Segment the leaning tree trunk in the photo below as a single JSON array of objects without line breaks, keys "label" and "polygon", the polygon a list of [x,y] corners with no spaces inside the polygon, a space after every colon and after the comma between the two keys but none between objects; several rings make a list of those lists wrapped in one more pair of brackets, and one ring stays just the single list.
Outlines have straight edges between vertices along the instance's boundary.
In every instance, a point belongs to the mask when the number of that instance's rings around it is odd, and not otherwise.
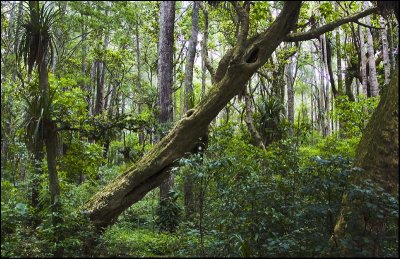
[{"label": "leaning tree trunk", "polygon": [[196,145],[197,140],[205,133],[208,125],[231,99],[241,91],[249,79],[266,61],[292,28],[296,22],[300,7],[300,2],[286,2],[282,11],[275,21],[265,32],[245,41],[227,53],[222,59],[216,72],[216,83],[205,98],[194,108],[188,111],[185,115],[168,134],[159,142],[137,163],[96,194],[84,205],[83,210],[97,227],[103,227],[112,223],[120,213],[142,198],[145,194],[160,184],[169,175],[163,170],[169,165],[182,157]]},{"label": "leaning tree trunk", "polygon": [[[197,140],[205,133],[209,124],[218,114],[228,102],[244,88],[246,83],[251,77],[268,59],[282,41],[294,41],[307,40],[326,32],[334,29],[344,23],[358,19],[378,10],[373,8],[326,25],[306,33],[289,33],[296,23],[301,5],[299,1],[287,1],[279,15],[267,30],[250,38],[242,37],[236,47],[228,51],[221,60],[215,74],[215,82],[206,97],[195,107],[189,110],[170,132],[147,153],[144,157],[96,194],[82,207],[82,213],[85,213],[98,228],[102,228],[113,223],[120,213],[142,198],[147,193],[158,186],[169,174],[164,170],[172,163],[184,156],[197,144]],[[245,35],[249,31],[242,30]]]},{"label": "leaning tree trunk", "polygon": [[[367,126],[357,149],[356,161],[356,165],[364,169],[366,171],[351,182],[361,184],[361,180],[370,179],[374,183],[383,188],[386,192],[398,197],[399,164],[398,163],[399,148],[398,137],[399,92],[398,79],[398,70],[396,70],[389,84],[388,88],[381,97],[380,103],[371,118]],[[344,244],[349,244],[361,251],[367,251],[369,256],[380,256],[379,252],[380,242],[376,237],[382,236],[385,230],[383,220],[368,220],[373,215],[368,215],[358,212],[358,208],[354,208],[354,203],[346,194],[343,198],[343,205],[341,213],[336,225],[333,239],[341,255],[346,256],[354,256],[357,251],[351,250]],[[373,240],[375,241],[368,243],[363,240]]]}]

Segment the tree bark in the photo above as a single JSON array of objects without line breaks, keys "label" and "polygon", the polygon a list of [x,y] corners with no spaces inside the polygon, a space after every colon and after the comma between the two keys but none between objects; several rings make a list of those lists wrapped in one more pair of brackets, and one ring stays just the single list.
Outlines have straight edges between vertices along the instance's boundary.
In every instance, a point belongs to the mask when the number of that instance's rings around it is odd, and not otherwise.
[{"label": "tree bark", "polygon": [[259,147],[263,149],[265,149],[265,147],[261,137],[253,122],[251,104],[251,99],[250,95],[247,90],[245,90],[244,95],[245,104],[246,116],[245,122],[252,138],[252,141],[254,145]]},{"label": "tree bark", "polygon": [[360,46],[360,71],[362,82],[361,80],[362,86],[362,91],[365,96],[367,96],[367,83],[368,85],[367,78],[367,73],[366,66],[367,62],[365,50],[364,33],[364,29],[363,27],[359,25],[358,28],[359,32]]},{"label": "tree bark", "polygon": [[[198,19],[199,7],[200,3],[196,1],[193,2],[192,17],[192,21],[191,38],[190,36],[188,51],[187,56],[187,60],[185,68],[185,79],[184,83],[185,87],[185,112],[186,112],[194,107],[193,77],[193,69],[196,52],[196,47],[198,35]],[[194,209],[193,186],[193,176],[191,172],[188,172],[184,179],[184,201],[186,217],[189,218],[193,215]]]},{"label": "tree bark", "polygon": [[329,76],[329,80],[330,82],[333,95],[333,96],[335,99],[338,95],[338,91],[335,85],[335,83],[332,66],[332,47],[328,37],[325,38],[326,52],[326,60]]},{"label": "tree bark", "polygon": [[[391,193],[394,197],[398,197],[399,184],[399,165],[398,158],[399,152],[398,131],[399,97],[398,74],[398,68],[390,81],[388,88],[381,96],[381,100],[377,108],[373,114],[367,126],[360,142],[357,148],[356,160],[355,165],[366,170],[363,174],[352,180],[353,183],[360,184],[360,180],[369,179],[374,183],[383,188],[387,193]],[[384,222],[381,222],[372,220],[368,221],[368,216],[361,213],[348,214],[352,211],[357,211],[351,204],[347,195],[343,196],[343,202],[341,214],[336,224],[334,235],[332,238],[342,256],[355,256],[354,251],[347,248],[341,240],[347,239],[347,243],[360,250],[368,252],[368,256],[380,256],[378,247],[380,246],[379,240],[374,237],[383,235],[384,228]],[[371,238],[375,241],[371,243],[365,243],[362,238]],[[371,231],[363,231],[366,228]],[[352,219],[347,216],[351,215]]]},{"label": "tree bark", "polygon": [[187,55],[187,60],[185,68],[185,79],[184,83],[185,87],[185,112],[194,107],[194,103],[193,82],[193,69],[196,52],[196,48],[198,32],[198,18],[199,2],[195,1],[193,2],[192,21],[192,26]]},{"label": "tree bark", "polygon": [[[94,115],[98,115],[103,113],[103,111],[107,103],[104,98],[104,93],[105,69],[105,65],[103,60],[98,60],[96,62],[96,81],[97,85],[96,92],[96,99]],[[108,34],[106,34],[104,38],[103,49],[104,50],[106,50],[108,46],[109,41]],[[100,57],[100,59],[102,59],[105,57]]]},{"label": "tree bark", "polygon": [[295,78],[293,70],[293,61],[292,57],[291,57],[286,67],[286,71],[287,89],[287,96],[288,100],[287,101],[288,109],[287,114],[288,112],[289,128],[289,135],[293,137],[294,131],[293,132],[294,120],[294,84]]},{"label": "tree bark", "polygon": [[[342,95],[344,91],[343,90],[343,80],[342,61],[341,41],[340,36],[340,28],[338,28],[335,35],[336,47],[337,67],[337,71],[338,91],[339,95]],[[335,6],[335,10],[338,11],[338,3],[336,3]]]},{"label": "tree bark", "polygon": [[[160,29],[159,38],[158,71],[158,86],[160,95],[159,98],[159,106],[160,108],[159,121],[163,126],[163,132],[161,132],[161,137],[165,136],[167,132],[166,127],[169,127],[169,123],[171,123],[173,118],[172,93],[173,69],[173,62],[174,30],[175,8],[175,2],[171,1],[168,1],[160,3]],[[160,200],[166,199],[169,197],[169,193],[173,186],[173,181],[172,176],[168,172],[168,177],[160,186]]]},{"label": "tree bark", "polygon": [[[135,36],[136,44],[136,49],[137,69],[137,73],[138,83],[137,81],[138,92],[141,93],[141,70],[140,53],[139,34],[140,33],[139,28],[139,14],[137,15],[136,32],[136,38]],[[139,134],[139,144],[142,145],[144,144],[144,133],[142,130]],[[138,113],[141,114],[142,108],[142,106],[140,102],[138,102]]]},{"label": "tree bark", "polygon": [[[241,91],[249,79],[266,61],[296,23],[301,3],[297,2],[286,2],[283,9],[272,25],[264,32],[246,41],[244,46],[236,46],[234,50],[242,49],[242,51],[236,51],[233,56],[231,51],[227,53],[231,55],[230,59],[220,62],[219,66],[222,76],[216,83],[205,98],[194,108],[188,111],[185,115],[167,135],[137,163],[96,194],[84,205],[83,210],[91,219],[93,223],[99,227],[103,227],[112,223],[121,212],[139,200],[148,192],[159,185],[168,175],[164,170],[169,165],[183,156],[193,148],[199,138],[205,133],[208,125],[224,106],[236,95]],[[250,60],[249,56],[256,56]]]},{"label": "tree bark", "polygon": [[[367,33],[367,50],[368,56],[369,76],[369,84],[371,91],[371,96],[376,96],[379,94],[378,81],[377,82],[376,68],[374,52],[373,41],[372,35],[369,28],[366,29]],[[369,26],[371,25],[370,18],[371,17],[367,16],[365,18],[365,24]],[[364,2],[364,5],[367,9],[368,5],[368,2]]]},{"label": "tree bark", "polygon": [[383,55],[384,73],[385,78],[384,82],[386,86],[390,81],[390,63],[388,51],[388,39],[387,34],[386,25],[385,21],[383,17],[380,17],[380,25],[383,29],[382,31],[381,29],[382,35],[382,51]]}]

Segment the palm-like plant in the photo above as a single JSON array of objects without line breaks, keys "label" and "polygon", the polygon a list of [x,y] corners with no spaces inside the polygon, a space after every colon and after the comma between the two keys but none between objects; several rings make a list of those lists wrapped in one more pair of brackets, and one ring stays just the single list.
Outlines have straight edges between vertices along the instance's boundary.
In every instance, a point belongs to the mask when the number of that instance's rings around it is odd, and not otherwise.
[{"label": "palm-like plant", "polygon": [[262,136],[264,144],[267,145],[271,144],[274,141],[279,139],[280,137],[279,125],[282,121],[284,116],[284,107],[278,99],[270,96],[267,100],[263,100],[260,104],[257,105],[257,109],[260,115],[261,115],[259,120],[258,127],[259,125],[259,130]]},{"label": "palm-like plant", "polygon": [[[33,145],[40,148],[34,148],[34,157],[41,159],[42,148],[44,142],[46,146],[47,164],[49,179],[49,187],[53,217],[53,225],[56,226],[62,221],[58,216],[61,204],[59,199],[60,193],[60,189],[56,166],[57,132],[55,123],[51,118],[51,102],[53,93],[50,90],[48,79],[48,69],[54,53],[54,42],[51,29],[58,16],[58,11],[54,12],[50,5],[43,4],[41,7],[38,1],[29,1],[27,13],[29,14],[22,24],[21,44],[18,49],[17,56],[17,62],[23,61],[28,70],[28,75],[30,75],[35,67],[37,67],[39,82],[39,89],[33,88],[27,96],[28,113],[27,133],[32,136]],[[56,252],[56,256],[62,256],[62,247],[57,247]],[[32,189],[32,194],[38,186],[36,182]],[[57,236],[56,239],[61,240],[62,236]]]},{"label": "palm-like plant", "polygon": [[59,12],[54,10],[49,5],[43,4],[40,8],[39,1],[29,1],[29,5],[24,7],[29,16],[26,16],[25,21],[21,24],[22,28],[20,37],[21,39],[21,43],[18,49],[17,56],[18,61],[23,60],[28,69],[28,74],[30,74],[35,66],[42,64],[49,65],[56,49],[55,47],[54,40],[51,29],[55,22]]}]

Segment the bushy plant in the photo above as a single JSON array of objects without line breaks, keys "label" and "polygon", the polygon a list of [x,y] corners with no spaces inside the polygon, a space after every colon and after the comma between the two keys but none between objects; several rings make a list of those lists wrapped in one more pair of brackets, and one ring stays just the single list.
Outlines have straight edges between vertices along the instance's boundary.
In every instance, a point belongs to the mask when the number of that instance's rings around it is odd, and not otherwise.
[{"label": "bushy plant", "polygon": [[115,256],[119,257],[123,256],[134,257],[146,257],[169,256],[173,256],[176,252],[181,244],[180,245],[179,240],[175,235],[167,233],[159,233],[146,229],[132,229],[128,227],[119,225],[115,225],[107,230],[102,236],[99,248],[102,252],[102,256]]}]

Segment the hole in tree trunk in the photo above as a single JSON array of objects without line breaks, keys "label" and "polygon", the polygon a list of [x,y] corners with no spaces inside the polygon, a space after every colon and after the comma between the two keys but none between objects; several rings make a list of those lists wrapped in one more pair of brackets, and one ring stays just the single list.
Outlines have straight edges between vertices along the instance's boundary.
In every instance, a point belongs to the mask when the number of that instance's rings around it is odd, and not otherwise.
[{"label": "hole in tree trunk", "polygon": [[187,117],[189,117],[194,113],[195,109],[191,109],[187,111],[186,116]]},{"label": "hole in tree trunk", "polygon": [[256,62],[256,61],[258,57],[259,48],[258,47],[254,49],[250,54],[246,60],[246,63],[252,63]]}]

